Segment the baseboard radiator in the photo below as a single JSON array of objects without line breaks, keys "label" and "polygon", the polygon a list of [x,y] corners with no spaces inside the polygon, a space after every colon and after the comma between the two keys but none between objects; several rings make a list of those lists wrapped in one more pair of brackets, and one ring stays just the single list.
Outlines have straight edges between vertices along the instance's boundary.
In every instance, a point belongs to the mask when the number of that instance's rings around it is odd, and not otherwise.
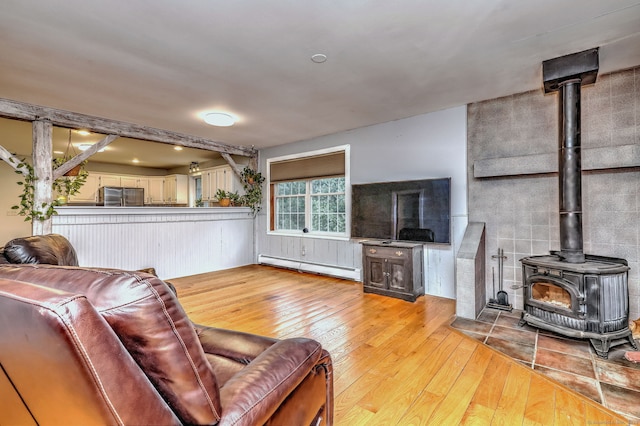
[{"label": "baseboard radiator", "polygon": [[358,268],[353,268],[345,267],[323,264],[307,262],[291,259],[282,258],[264,255],[258,255],[258,263],[272,266],[295,270],[301,272],[306,272],[352,280],[357,281],[361,281],[361,270]]}]

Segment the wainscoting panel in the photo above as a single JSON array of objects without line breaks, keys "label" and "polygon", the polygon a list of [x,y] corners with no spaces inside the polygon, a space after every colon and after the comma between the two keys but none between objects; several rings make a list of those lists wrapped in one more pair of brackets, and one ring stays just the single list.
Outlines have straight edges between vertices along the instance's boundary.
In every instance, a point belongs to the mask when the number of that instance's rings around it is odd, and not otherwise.
[{"label": "wainscoting panel", "polygon": [[[265,216],[259,215],[256,222],[257,253],[267,258],[274,258],[289,265],[298,263],[307,264],[317,264],[362,271],[362,246],[358,240],[334,240],[314,238],[303,236],[292,236],[267,234]],[[424,260],[425,274],[425,290],[427,294],[455,299],[455,255],[462,241],[468,220],[466,215],[452,217],[452,245],[425,245],[425,256]]]},{"label": "wainscoting panel", "polygon": [[60,209],[59,216],[54,216],[53,232],[66,236],[76,249],[80,265],[131,270],[154,267],[160,278],[166,279],[231,268],[254,263],[253,221],[248,209],[225,209],[139,208],[90,210],[77,208]]}]

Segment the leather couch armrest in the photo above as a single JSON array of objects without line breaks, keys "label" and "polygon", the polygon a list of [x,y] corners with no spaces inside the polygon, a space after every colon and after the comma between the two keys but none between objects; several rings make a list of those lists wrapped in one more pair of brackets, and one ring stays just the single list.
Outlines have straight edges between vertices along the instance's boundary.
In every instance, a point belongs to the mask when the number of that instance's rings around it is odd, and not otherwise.
[{"label": "leather couch armrest", "polygon": [[236,331],[205,326],[194,324],[194,328],[205,353],[224,357],[245,365],[252,361],[258,356],[278,341],[277,339]]},{"label": "leather couch armrest", "polygon": [[301,338],[278,341],[257,357],[250,364],[235,375],[220,389],[222,412],[220,424],[247,425],[264,424],[288,396],[304,379],[312,370],[324,354],[321,345],[313,340]]},{"label": "leather couch armrest", "polygon": [[21,238],[16,238],[8,242],[4,248],[4,255],[10,263],[17,264],[46,264],[66,266],[78,266],[78,261],[76,252],[72,245],[64,236],[57,234],[47,234],[45,235],[37,235]]},{"label": "leather couch armrest", "polygon": [[3,264],[10,264],[9,260],[6,257],[4,253],[4,247],[0,247],[0,265]]}]

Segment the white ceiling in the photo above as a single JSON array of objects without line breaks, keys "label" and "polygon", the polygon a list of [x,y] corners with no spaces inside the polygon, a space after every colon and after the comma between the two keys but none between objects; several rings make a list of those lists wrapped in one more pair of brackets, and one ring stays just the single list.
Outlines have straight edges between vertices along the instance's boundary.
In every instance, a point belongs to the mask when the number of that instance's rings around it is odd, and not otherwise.
[{"label": "white ceiling", "polygon": [[[52,3],[35,0],[3,0],[0,6],[0,97],[189,134],[233,145],[270,147],[542,87],[541,61],[600,46],[600,73],[604,73],[640,65],[640,2],[635,0],[339,0],[233,0],[225,2],[206,0],[142,0],[132,1],[68,0]],[[208,110],[225,110],[237,116],[240,122],[229,128],[214,128],[203,123],[199,115]],[[327,62],[318,65],[309,58],[316,53],[327,54]]]}]

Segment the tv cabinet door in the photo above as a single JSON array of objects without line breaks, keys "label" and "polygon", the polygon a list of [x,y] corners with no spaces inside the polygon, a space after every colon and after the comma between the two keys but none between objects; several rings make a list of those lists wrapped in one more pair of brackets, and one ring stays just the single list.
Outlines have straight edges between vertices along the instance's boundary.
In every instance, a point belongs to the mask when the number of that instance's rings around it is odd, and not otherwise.
[{"label": "tv cabinet door", "polygon": [[364,285],[366,286],[380,288],[387,288],[386,271],[386,259],[374,257],[367,256],[365,261],[366,261],[365,273],[366,273]]},{"label": "tv cabinet door", "polygon": [[413,289],[412,278],[412,271],[411,264],[404,259],[390,258],[388,260],[388,279],[389,289],[398,291],[411,293]]}]

